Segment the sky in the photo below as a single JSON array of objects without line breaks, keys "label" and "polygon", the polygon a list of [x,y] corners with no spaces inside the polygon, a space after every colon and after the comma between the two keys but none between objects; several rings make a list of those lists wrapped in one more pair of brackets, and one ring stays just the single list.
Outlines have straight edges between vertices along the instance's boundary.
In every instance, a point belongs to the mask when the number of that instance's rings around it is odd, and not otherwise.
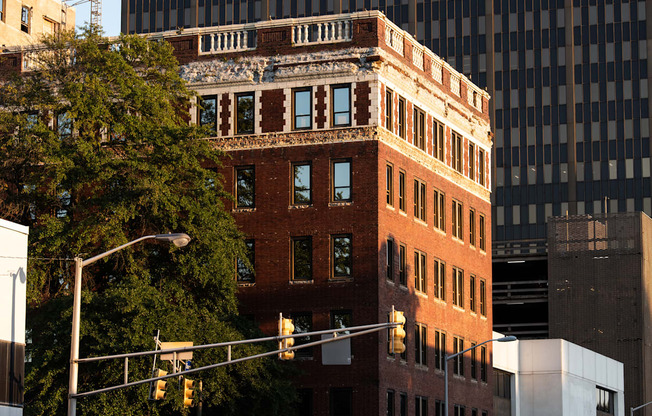
[{"label": "sky", "polygon": [[[102,24],[105,36],[116,36],[120,34],[121,6],[121,0],[102,0]],[[76,6],[75,5],[76,15],[76,26],[79,28],[90,21],[90,1],[85,2]],[[70,5],[78,2],[69,0],[65,2]]]}]

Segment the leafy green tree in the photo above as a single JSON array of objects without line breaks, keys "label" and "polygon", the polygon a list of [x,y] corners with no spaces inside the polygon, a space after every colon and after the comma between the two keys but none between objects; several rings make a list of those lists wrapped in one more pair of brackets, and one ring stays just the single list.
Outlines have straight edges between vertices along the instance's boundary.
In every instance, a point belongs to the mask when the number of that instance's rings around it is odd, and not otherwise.
[{"label": "leafy green tree", "polygon": [[[231,216],[225,211],[223,201],[229,198],[216,171],[222,154],[204,139],[208,132],[188,122],[188,110],[194,97],[179,75],[178,66],[169,44],[126,35],[112,44],[90,29],[80,36],[68,33],[43,40],[46,47],[32,58],[37,70],[0,80],[0,216],[30,226],[28,282],[28,329],[31,340],[25,385],[26,415],[63,414],[66,407],[74,256],[91,257],[144,235],[184,231],[194,239],[184,249],[157,242],[142,242],[84,268],[80,357],[86,357],[155,349],[151,332],[159,328],[164,341],[193,341],[196,345],[261,336],[247,319],[238,317],[234,277],[235,258],[244,258],[244,242]],[[285,370],[272,359],[258,359],[201,373],[194,378],[202,381],[205,415],[218,408],[221,414],[292,414],[288,408],[295,397]],[[168,380],[168,396],[163,402],[147,402],[148,385],[78,400],[79,414],[124,415],[186,414],[174,379]],[[79,391],[86,391],[122,382],[123,361],[80,365]],[[226,350],[196,351],[192,363],[196,367],[225,360]],[[152,357],[129,362],[130,381],[150,376]],[[234,346],[233,358],[261,352],[269,346]]]}]

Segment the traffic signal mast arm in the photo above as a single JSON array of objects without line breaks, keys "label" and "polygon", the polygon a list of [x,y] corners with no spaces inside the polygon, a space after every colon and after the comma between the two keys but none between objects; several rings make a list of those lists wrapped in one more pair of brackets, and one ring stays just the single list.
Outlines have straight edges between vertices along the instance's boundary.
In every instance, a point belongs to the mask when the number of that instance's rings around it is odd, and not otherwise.
[{"label": "traffic signal mast arm", "polygon": [[[105,388],[71,395],[76,398],[89,396],[166,379],[173,377],[185,376],[194,373],[254,359],[277,355],[283,352],[311,347],[350,338],[381,331],[399,326],[402,322],[383,323],[366,325],[309,332],[297,334],[275,336],[244,340],[194,346],[171,349],[140,352],[88,358],[78,359],[77,363],[84,363],[115,359],[125,359],[125,369],[128,358],[167,353],[175,353],[230,346],[273,341],[281,342],[287,338],[315,336],[325,334],[334,334],[333,338],[306,343],[300,345],[262,353],[196,368],[152,378],[130,382]],[[348,330],[349,334],[340,335],[336,333]]]}]

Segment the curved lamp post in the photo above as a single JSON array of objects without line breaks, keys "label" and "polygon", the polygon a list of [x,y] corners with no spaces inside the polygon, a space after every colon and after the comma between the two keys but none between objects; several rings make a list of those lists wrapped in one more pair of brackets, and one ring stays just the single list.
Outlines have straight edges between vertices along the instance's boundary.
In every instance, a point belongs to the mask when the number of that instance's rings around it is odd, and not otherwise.
[{"label": "curved lamp post", "polygon": [[462,355],[467,352],[490,342],[496,341],[499,342],[510,342],[518,339],[514,336],[507,336],[505,337],[487,340],[480,343],[464,350],[449,356],[448,354],[444,354],[445,361],[444,365],[445,379],[445,408],[444,415],[447,416],[449,415],[448,392],[448,361]]},{"label": "curved lamp post", "polygon": [[191,238],[185,233],[170,233],[144,236],[98,255],[85,260],[79,257],[75,258],[75,274],[72,325],[71,354],[70,365],[69,386],[68,409],[68,416],[76,416],[76,398],[71,396],[77,393],[78,371],[79,345],[79,332],[81,292],[82,274],[83,267],[134,244],[144,240],[153,239],[170,242],[179,247],[184,247],[190,242]]},{"label": "curved lamp post", "polygon": [[652,401],[649,402],[644,404],[637,407],[631,407],[630,410],[630,415],[633,416],[635,411],[636,411],[651,404],[652,404]]}]

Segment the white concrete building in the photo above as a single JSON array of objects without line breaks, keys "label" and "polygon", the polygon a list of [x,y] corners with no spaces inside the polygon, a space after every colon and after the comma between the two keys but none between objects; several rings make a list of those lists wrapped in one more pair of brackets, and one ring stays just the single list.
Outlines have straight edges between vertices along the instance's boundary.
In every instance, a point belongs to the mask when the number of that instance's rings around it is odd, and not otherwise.
[{"label": "white concrete building", "polygon": [[26,306],[26,281],[28,238],[28,227],[0,219],[0,416],[18,416],[23,414],[24,365],[25,359],[25,328]]},{"label": "white concrete building", "polygon": [[[624,364],[562,339],[543,339],[541,340],[526,340],[504,343],[494,343],[493,362],[495,381],[494,406],[494,416],[570,416],[609,415],[624,416]],[[495,338],[502,337],[499,333],[494,333]]]}]

